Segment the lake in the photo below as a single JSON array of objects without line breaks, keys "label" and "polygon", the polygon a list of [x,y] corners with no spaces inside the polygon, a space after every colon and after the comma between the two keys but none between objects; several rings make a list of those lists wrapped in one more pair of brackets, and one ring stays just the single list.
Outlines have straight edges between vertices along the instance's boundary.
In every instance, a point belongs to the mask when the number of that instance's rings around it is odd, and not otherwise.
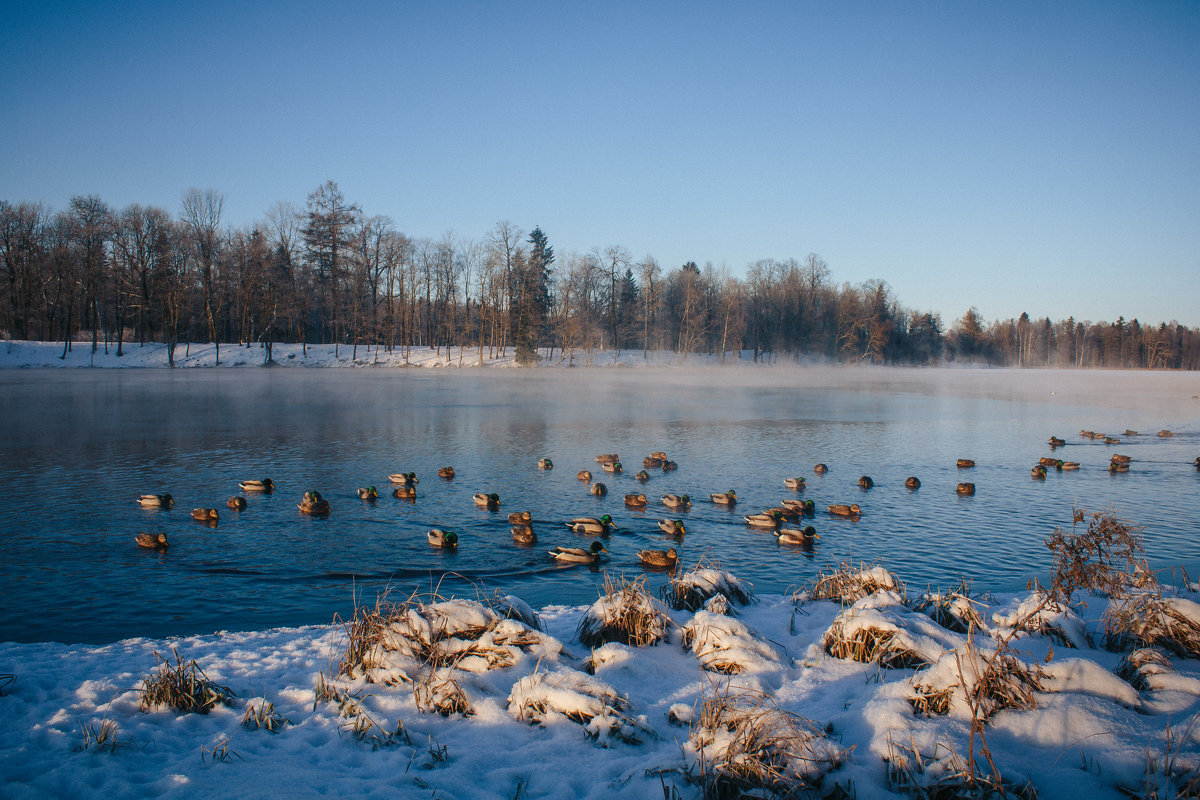
[{"label": "lake", "polygon": [[[683,565],[714,561],[766,593],[786,592],[843,561],[881,563],[914,589],[971,581],[976,591],[1019,589],[1050,572],[1044,538],[1057,526],[1070,527],[1073,508],[1106,510],[1145,527],[1146,551],[1154,567],[1200,572],[1200,444],[1200,375],[1183,373],[791,367],[696,369],[372,369],[0,370],[0,479],[3,595],[0,640],[88,642],[325,623],[380,595],[514,593],[534,605],[591,603],[608,573],[662,586],[666,577],[640,568],[638,549],[677,546]],[[741,517],[790,497],[814,499],[819,540],[810,548],[779,546],[771,533],[748,528]],[[618,525],[601,569],[555,564],[546,553],[553,545],[587,546],[590,540],[561,525],[572,516],[606,514]],[[1068,442],[1053,455],[1083,464],[1078,472],[1050,472],[1043,482],[1029,476],[1053,433]],[[272,495],[249,495],[246,511],[225,508],[241,479],[271,477],[279,487]],[[506,512],[531,510],[540,542],[529,548],[512,543]],[[388,473],[414,471],[420,479],[415,503],[392,497]],[[306,518],[296,506],[307,489],[318,489],[333,505],[328,518]],[[665,450],[679,470],[653,470],[644,488],[633,478],[646,454]],[[432,527],[452,528],[461,536],[457,552],[429,548],[425,534]],[[166,553],[137,548],[135,534],[163,530],[171,541]],[[173,511],[141,509],[135,498],[165,491],[176,497]],[[1142,431],[1114,446],[1078,436],[1081,428],[1107,432]],[[607,451],[621,454],[626,473],[605,476],[592,458]],[[593,497],[575,475],[588,468],[610,488],[606,498]],[[688,531],[679,544],[659,533],[656,522],[681,517]],[[858,503],[864,514],[854,522],[824,513],[830,503]],[[658,500],[664,493],[691,494],[691,511],[670,512]],[[220,523],[211,529],[190,519],[192,507],[220,509]],[[1113,451],[1134,457],[1130,472],[1113,475],[1105,469]],[[708,502],[708,494],[732,489],[741,499],[734,511]],[[626,510],[621,497],[640,490],[651,500],[645,512]],[[500,512],[475,508],[472,494],[498,492]],[[374,504],[358,499],[356,488],[374,484],[382,495]],[[784,478],[806,477],[806,492],[788,491]],[[972,498],[955,495],[960,480],[978,485]],[[458,472],[451,482],[435,475],[446,464]],[[869,492],[855,485],[861,474],[874,478]],[[907,475],[920,477],[920,490],[903,487]],[[538,470],[538,458],[552,458],[554,470]],[[957,469],[957,458],[975,459],[973,469]],[[812,472],[817,461],[830,465],[823,477]]]}]

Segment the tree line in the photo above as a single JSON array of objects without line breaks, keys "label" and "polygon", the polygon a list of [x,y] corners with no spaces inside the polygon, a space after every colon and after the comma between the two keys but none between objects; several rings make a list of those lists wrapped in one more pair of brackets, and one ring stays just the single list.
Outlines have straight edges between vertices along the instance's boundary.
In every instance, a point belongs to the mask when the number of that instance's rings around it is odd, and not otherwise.
[{"label": "tree line", "polygon": [[481,360],[513,353],[521,364],[548,357],[588,360],[595,350],[669,350],[682,354],[747,354],[756,360],[809,358],[882,364],[985,363],[996,365],[1200,369],[1200,330],[1174,322],[1035,320],[1028,316],[986,323],[973,307],[947,329],[939,314],[904,307],[884,280],[836,284],[821,257],[756,260],[740,278],[710,264],[663,267],[650,255],[639,260],[619,244],[558,258],[546,232],[500,221],[480,239],[409,237],[388,216],[368,215],[330,180],[312,192],[303,207],[280,201],[252,226],[228,225],[223,218],[224,197],[216,190],[186,190],[178,214],[138,204],[115,210],[97,196],[76,196],[57,213],[38,203],[0,201],[0,255],[5,273],[0,290],[0,337],[63,342],[63,354],[81,342],[124,350],[130,343],[164,342],[172,365],[177,347],[194,342],[215,343],[228,342],[263,346],[268,364],[275,342],[329,344],[403,351],[430,347],[449,360],[473,351]]}]

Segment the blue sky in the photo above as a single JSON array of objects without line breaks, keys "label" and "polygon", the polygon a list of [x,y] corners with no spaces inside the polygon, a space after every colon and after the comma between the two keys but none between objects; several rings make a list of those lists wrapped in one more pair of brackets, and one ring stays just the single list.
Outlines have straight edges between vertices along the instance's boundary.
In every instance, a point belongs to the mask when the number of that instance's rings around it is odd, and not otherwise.
[{"label": "blue sky", "polygon": [[409,236],[482,238],[500,219],[545,230],[559,255],[617,244],[672,269],[689,260],[723,266],[739,276],[754,259],[823,256],[837,282],[883,278],[907,307],[940,312],[948,325],[974,304],[988,320],[1019,315],[1200,323],[1200,2],[488,3],[33,3],[7,10],[0,27],[0,200],[43,202],[58,210],[75,194],[97,193],[112,205],[155,204],[177,213],[181,191],[193,186],[224,192],[226,223],[252,224],[280,199],[303,205],[308,193],[329,178],[369,214],[387,214]]}]

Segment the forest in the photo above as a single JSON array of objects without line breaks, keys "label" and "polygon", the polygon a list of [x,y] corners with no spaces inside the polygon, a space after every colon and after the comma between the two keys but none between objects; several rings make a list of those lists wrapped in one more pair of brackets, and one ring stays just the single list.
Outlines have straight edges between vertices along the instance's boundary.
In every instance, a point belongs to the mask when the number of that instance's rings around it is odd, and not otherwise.
[{"label": "forest", "polygon": [[0,338],[63,342],[63,348],[113,346],[120,355],[128,345],[165,342],[172,365],[177,346],[194,342],[260,343],[269,357],[274,343],[320,343],[396,350],[457,348],[477,351],[482,360],[512,352],[521,363],[604,350],[659,350],[767,360],[794,359],[915,365],[973,362],[1000,366],[1200,369],[1200,329],[1164,322],[1030,319],[984,320],[972,306],[948,326],[937,313],[905,307],[883,279],[837,285],[821,256],[760,260],[746,266],[743,278],[709,264],[660,265],[651,255],[638,260],[620,244],[558,258],[546,232],[501,221],[477,241],[448,234],[436,239],[409,237],[388,216],[369,216],[330,180],[309,194],[303,207],[280,201],[254,225],[236,226],[223,221],[224,196],[214,189],[183,191],[178,216],[152,205],[114,209],[97,196],[77,196],[57,212],[40,203],[0,201],[0,249],[5,277],[0,285]]}]

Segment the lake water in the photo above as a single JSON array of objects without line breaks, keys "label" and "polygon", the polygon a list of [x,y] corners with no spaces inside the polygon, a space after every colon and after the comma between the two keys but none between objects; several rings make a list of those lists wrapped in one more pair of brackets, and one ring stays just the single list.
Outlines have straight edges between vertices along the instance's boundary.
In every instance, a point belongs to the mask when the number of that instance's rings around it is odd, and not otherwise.
[{"label": "lake water", "polygon": [[[636,550],[672,546],[655,525],[663,517],[683,517],[688,533],[676,547],[687,567],[706,557],[766,592],[782,592],[841,562],[879,562],[914,588],[955,585],[965,575],[977,590],[1014,590],[1050,571],[1043,539],[1057,526],[1070,527],[1072,508],[1106,509],[1143,526],[1151,564],[1200,575],[1200,429],[1200,377],[1194,374],[825,368],[717,369],[691,371],[627,369],[464,370],[280,369],[0,371],[0,536],[3,540],[0,640],[85,642],[321,623],[352,614],[355,598],[372,603],[379,592],[514,593],[534,605],[590,603],[608,572],[661,586],[666,577],[640,568]],[[770,533],[749,529],[741,517],[789,497],[812,498],[819,539],[812,548],[780,547]],[[611,514],[619,528],[605,543],[611,554],[601,570],[556,565],[546,553],[555,544],[589,544],[560,524],[571,516]],[[1053,433],[1069,442],[1054,454],[1084,467],[1036,481],[1029,474]],[[279,486],[272,495],[248,495],[249,507],[239,514],[224,507],[240,480],[266,476]],[[506,516],[514,510],[532,510],[539,545],[514,546]],[[680,467],[670,474],[655,470],[644,488],[632,478],[646,454],[663,449]],[[412,470],[421,478],[415,503],[393,498],[387,474]],[[310,487],[322,492],[334,509],[327,519],[304,517],[296,504]],[[457,553],[430,549],[424,536],[431,527],[453,528],[461,537]],[[163,554],[136,547],[137,531],[165,530],[172,545]],[[1078,430],[1143,431],[1114,447],[1079,437]],[[173,511],[144,510],[134,502],[138,494],[163,492],[177,498]],[[623,476],[603,475],[593,456],[617,451],[627,467]],[[610,487],[607,498],[592,497],[575,475],[586,467]],[[688,493],[695,501],[689,512],[669,512],[658,500],[664,493]],[[828,516],[825,505],[857,502],[864,512],[857,522]],[[213,529],[190,520],[191,508],[218,506],[221,522]],[[500,513],[477,509],[470,498],[477,490],[501,495]],[[1113,451],[1136,459],[1129,474],[1110,475],[1105,468]],[[741,500],[734,511],[707,502],[708,494],[733,488]],[[625,509],[622,495],[642,490],[652,501],[644,513]],[[373,483],[382,495],[374,504],[358,499],[355,489]],[[974,497],[957,497],[954,486],[967,479],[979,487]],[[808,479],[803,495],[783,487],[791,475]],[[438,479],[437,468],[454,466],[454,481]],[[870,492],[855,485],[863,473],[876,481]],[[908,474],[922,479],[919,491],[904,488]],[[955,468],[961,456],[978,462],[970,471]],[[552,458],[554,470],[537,470],[541,457]],[[830,465],[824,477],[812,473],[817,461]]]}]

